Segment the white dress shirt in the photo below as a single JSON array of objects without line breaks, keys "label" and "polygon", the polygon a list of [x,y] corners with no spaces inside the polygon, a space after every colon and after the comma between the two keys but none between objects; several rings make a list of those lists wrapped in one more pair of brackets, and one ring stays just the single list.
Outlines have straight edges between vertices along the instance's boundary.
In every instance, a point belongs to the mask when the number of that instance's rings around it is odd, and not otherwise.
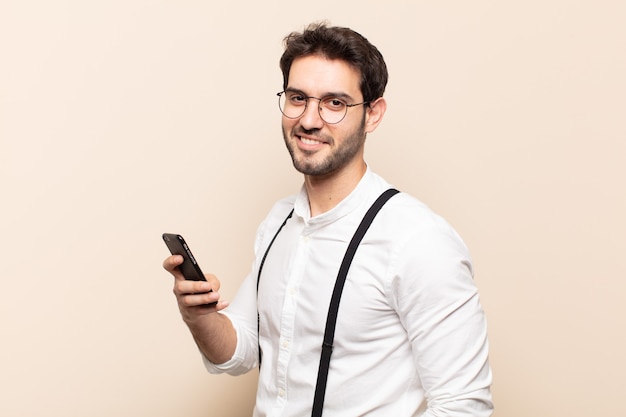
[{"label": "white dress shirt", "polygon": [[[378,214],[359,246],[348,274],[340,304],[324,405],[324,417],[378,416],[383,417],[486,417],[492,413],[486,322],[472,274],[471,263],[466,246],[450,225],[413,197],[401,193],[391,198]],[[234,300],[223,313],[229,316],[236,330],[238,343],[234,357],[224,364],[205,363],[209,372],[237,375],[258,367],[257,308],[256,282],[259,264],[272,238],[291,209],[296,209],[269,251],[262,273],[258,293],[260,320],[260,345],[263,354],[254,417],[301,417],[310,416],[328,307],[339,267],[349,242],[368,208],[390,185],[368,169],[355,190],[332,210],[311,218],[307,196],[304,187],[297,196],[278,201],[259,228],[255,245],[256,261]]]}]

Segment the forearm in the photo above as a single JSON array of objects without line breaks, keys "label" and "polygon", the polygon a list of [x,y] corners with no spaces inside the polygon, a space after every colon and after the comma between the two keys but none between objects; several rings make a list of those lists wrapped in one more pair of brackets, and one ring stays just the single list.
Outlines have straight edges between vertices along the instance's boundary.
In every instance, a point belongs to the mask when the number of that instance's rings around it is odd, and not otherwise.
[{"label": "forearm", "polygon": [[219,311],[229,306],[229,302],[221,299],[219,292],[220,284],[219,280],[213,274],[205,274],[205,280],[187,280],[182,274],[178,266],[184,261],[181,255],[172,255],[164,260],[163,267],[174,276],[174,292],[182,318],[190,330],[195,341],[205,358],[215,364],[220,364],[226,362],[233,357],[237,346],[237,333],[230,319]]},{"label": "forearm", "polygon": [[198,347],[203,355],[211,362],[215,364],[220,364],[226,362],[231,359],[235,351],[237,342],[236,332],[230,320],[226,315],[219,313],[208,314],[195,320],[187,320],[185,321]]}]

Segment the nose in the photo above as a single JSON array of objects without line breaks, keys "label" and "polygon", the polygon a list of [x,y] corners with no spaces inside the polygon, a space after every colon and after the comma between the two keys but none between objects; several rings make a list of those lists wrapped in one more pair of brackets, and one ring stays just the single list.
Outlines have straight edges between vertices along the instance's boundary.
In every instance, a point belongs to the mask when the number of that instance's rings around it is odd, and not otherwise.
[{"label": "nose", "polygon": [[309,98],[305,111],[300,119],[300,123],[304,129],[309,130],[316,129],[320,129],[324,123],[320,115],[320,103],[318,99],[314,98]]}]

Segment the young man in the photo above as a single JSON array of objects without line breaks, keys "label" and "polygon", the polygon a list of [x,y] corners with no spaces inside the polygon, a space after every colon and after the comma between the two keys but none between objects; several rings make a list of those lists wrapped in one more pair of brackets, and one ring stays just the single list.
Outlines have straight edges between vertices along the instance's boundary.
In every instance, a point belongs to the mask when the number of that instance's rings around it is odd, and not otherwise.
[{"label": "young man", "polygon": [[284,78],[283,92],[279,93],[283,135],[295,168],[305,176],[301,192],[276,203],[259,229],[255,244],[256,262],[231,305],[220,299],[218,278],[208,273],[207,282],[185,281],[177,268],[182,260],[178,255],[167,258],[163,266],[176,277],[174,290],[182,315],[202,353],[209,372],[239,375],[261,365],[254,416],[311,416],[316,389],[323,398],[316,397],[325,417],[372,416],[391,417],[427,416],[484,417],[492,414],[486,326],[466,247],[453,228],[416,199],[403,193],[393,196],[377,214],[363,238],[348,269],[337,314],[333,345],[327,378],[318,383],[320,360],[331,296],[348,245],[369,207],[390,185],[370,170],[364,159],[365,136],[377,128],[387,108],[383,94],[387,80],[387,70],[381,53],[364,38],[350,29],[311,24],[303,33],[291,33],[285,40],[285,51],[280,62]]}]

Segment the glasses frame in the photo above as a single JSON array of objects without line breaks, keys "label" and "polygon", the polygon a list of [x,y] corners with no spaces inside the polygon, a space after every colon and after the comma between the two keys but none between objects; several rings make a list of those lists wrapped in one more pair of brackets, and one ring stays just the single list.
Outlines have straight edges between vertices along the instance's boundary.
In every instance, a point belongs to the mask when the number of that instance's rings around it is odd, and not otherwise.
[{"label": "glasses frame", "polygon": [[[331,96],[320,98],[311,96],[301,95],[305,98],[306,102],[303,108],[302,112],[299,116],[295,117],[288,116],[283,110],[281,106],[281,96],[288,91],[284,90],[277,93],[279,109],[283,115],[288,118],[293,120],[301,118],[305,113],[309,103],[309,100],[312,99],[318,100],[319,103],[318,108],[318,113],[320,118],[327,124],[337,124],[343,121],[347,115],[348,109],[354,107],[362,105],[367,105],[371,102],[366,101],[359,103],[352,104],[344,103],[346,107],[343,116],[337,121],[332,123],[325,120],[321,113],[322,109],[321,104],[322,100],[325,100],[329,98],[334,98]],[[339,100],[343,102],[340,98]]]}]

